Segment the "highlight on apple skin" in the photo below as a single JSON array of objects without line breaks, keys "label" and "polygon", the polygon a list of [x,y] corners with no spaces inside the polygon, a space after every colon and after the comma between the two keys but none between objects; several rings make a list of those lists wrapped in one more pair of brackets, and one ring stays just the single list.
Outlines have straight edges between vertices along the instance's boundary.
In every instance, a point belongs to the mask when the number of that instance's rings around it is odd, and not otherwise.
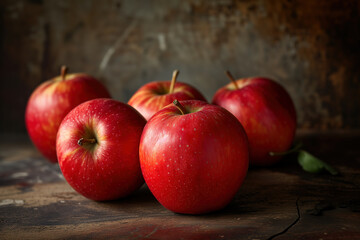
[{"label": "highlight on apple skin", "polygon": [[177,82],[177,77],[180,71],[175,70],[171,81],[156,81],[148,83],[143,86],[135,92],[128,102],[128,104],[132,106],[136,109],[148,120],[157,112],[175,100],[199,100],[206,101],[205,97],[194,87],[186,83]]},{"label": "highlight on apple skin", "polygon": [[51,79],[43,83],[34,90],[28,101],[25,114],[25,122],[28,133],[33,143],[40,152],[51,162],[55,163],[57,162],[56,151],[56,135],[61,122],[68,112],[78,105],[86,101],[97,98],[109,98],[111,97],[108,91],[103,84],[91,76],[81,73],[67,74],[67,69],[64,65],[61,71],[61,75]]},{"label": "highlight on apple skin", "polygon": [[246,135],[239,121],[224,108],[201,101],[196,100],[175,102],[167,106],[155,114],[147,123],[142,134],[139,148],[141,169],[147,185],[157,200],[166,208],[177,213],[194,214],[200,214],[218,210],[226,206],[232,199],[242,184],[248,169],[248,143]]},{"label": "highlight on apple skin", "polygon": [[60,126],[57,136],[56,149],[60,168],[66,180],[77,192],[90,199],[99,201],[116,199],[128,196],[142,185],[144,181],[141,172],[139,160],[139,144],[142,131],[147,121],[135,109],[128,105],[111,99],[94,99],[86,102],[76,107],[65,117]]},{"label": "highlight on apple skin", "polygon": [[235,80],[229,72],[226,73],[231,80],[231,82],[217,91],[213,98],[212,103],[223,107],[232,113],[242,124],[248,136],[250,152],[250,164],[260,166],[267,166],[275,164],[281,159],[281,155],[272,155],[269,153],[279,153],[287,151],[291,147],[296,131],[296,111],[291,97],[281,85],[270,79],[261,77],[254,77]]}]

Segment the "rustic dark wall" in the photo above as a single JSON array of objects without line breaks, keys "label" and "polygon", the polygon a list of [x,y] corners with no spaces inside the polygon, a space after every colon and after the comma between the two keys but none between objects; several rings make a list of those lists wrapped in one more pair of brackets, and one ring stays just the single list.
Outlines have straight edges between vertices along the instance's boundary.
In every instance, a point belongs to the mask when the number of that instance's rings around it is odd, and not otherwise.
[{"label": "rustic dark wall", "polygon": [[77,0],[55,1],[29,0],[25,1],[1,0],[0,5],[0,69],[1,73],[0,98],[0,132],[25,132],[24,113],[27,99],[36,86],[59,73],[60,65],[67,64],[72,72],[85,72],[100,78],[109,88],[114,98],[126,102],[135,90],[148,81],[170,79],[173,68],[180,70],[179,81],[189,82],[203,92],[209,101],[217,89],[228,81],[223,71],[229,68],[237,78],[261,75],[273,78],[285,86],[293,98],[298,112],[298,128],[303,129],[360,129],[360,66],[359,35],[360,17],[360,3],[354,0],[294,1],[287,0],[271,1],[238,1],[232,0],[210,1],[179,1],[132,1],[101,1]]}]

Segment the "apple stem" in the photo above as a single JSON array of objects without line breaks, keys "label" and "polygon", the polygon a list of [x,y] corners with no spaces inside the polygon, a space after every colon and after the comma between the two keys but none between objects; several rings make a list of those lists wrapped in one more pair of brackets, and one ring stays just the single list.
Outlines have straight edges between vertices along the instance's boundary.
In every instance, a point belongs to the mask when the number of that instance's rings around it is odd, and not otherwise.
[{"label": "apple stem", "polygon": [[235,79],[230,72],[231,71],[226,70],[228,71],[225,71],[225,72],[227,76],[231,81],[235,87],[236,89],[240,89],[239,88]]},{"label": "apple stem", "polygon": [[177,77],[178,77],[179,72],[178,70],[174,70],[173,73],[171,83],[169,92],[170,94],[173,93]]},{"label": "apple stem", "polygon": [[92,143],[90,144],[96,143],[96,139],[93,138],[89,139],[80,138],[77,143],[78,143],[79,146],[81,146],[85,143]]},{"label": "apple stem", "polygon": [[65,80],[68,68],[64,65],[61,67],[61,76],[63,82]]},{"label": "apple stem", "polygon": [[181,113],[183,115],[185,115],[187,112],[183,105],[181,105],[179,101],[175,99],[173,102],[173,103],[178,109]]},{"label": "apple stem", "polygon": [[301,149],[303,145],[302,142],[297,143],[292,149],[291,149],[287,151],[281,152],[269,152],[269,155],[272,156],[279,156],[286,155],[292,153],[297,152]]}]

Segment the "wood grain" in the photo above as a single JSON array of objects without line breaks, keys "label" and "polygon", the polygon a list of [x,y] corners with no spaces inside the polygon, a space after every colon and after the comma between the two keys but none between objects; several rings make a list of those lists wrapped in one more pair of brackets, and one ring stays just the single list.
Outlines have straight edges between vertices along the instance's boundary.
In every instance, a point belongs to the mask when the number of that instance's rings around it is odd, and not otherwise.
[{"label": "wood grain", "polygon": [[[296,139],[303,142],[306,149],[334,166],[342,173],[338,177],[327,174],[312,174],[303,172],[293,156],[286,157],[280,164],[270,168],[251,168],[245,182],[230,205],[218,212],[197,216],[176,214],[167,210],[160,205],[145,186],[128,198],[114,201],[102,202],[91,201],[78,194],[65,182],[57,165],[49,163],[40,156],[25,137],[0,137],[0,225],[1,239],[158,239],[358,239],[360,235],[360,194],[360,154],[358,146],[360,134],[349,133],[319,134],[309,134],[301,132]],[[281,233],[288,228],[287,232]]]}]

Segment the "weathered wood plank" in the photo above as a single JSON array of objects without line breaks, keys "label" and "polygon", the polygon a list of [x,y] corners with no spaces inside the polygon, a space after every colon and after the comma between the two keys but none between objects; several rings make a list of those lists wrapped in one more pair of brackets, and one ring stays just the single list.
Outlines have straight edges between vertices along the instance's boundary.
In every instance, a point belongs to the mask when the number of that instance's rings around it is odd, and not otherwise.
[{"label": "weathered wood plank", "polygon": [[109,202],[97,202],[89,200],[76,193],[61,176],[61,171],[56,165],[49,163],[39,155],[27,140],[13,140],[7,143],[0,141],[0,225],[1,239],[94,239],[211,239],[266,239],[284,230],[298,218],[300,219],[285,233],[274,238],[282,239],[355,239],[360,237],[360,187],[359,150],[356,146],[360,139],[360,135],[302,135],[298,137],[315,154],[334,165],[340,170],[341,176],[331,176],[327,174],[316,175],[303,172],[292,156],[272,168],[250,168],[245,183],[229,206],[219,212],[198,216],[191,216],[172,213],[160,205],[145,186],[128,198]]}]

